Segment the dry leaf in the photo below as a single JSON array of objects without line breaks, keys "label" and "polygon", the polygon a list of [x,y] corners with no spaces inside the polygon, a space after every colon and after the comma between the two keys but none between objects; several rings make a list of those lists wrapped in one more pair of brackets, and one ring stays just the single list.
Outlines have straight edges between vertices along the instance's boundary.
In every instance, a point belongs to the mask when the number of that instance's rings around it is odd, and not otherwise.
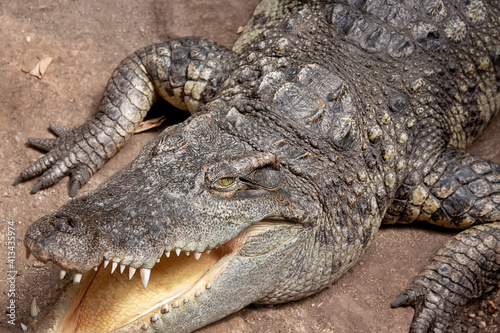
[{"label": "dry leaf", "polygon": [[40,79],[42,78],[53,59],[50,57],[46,57],[42,59],[36,64],[36,65],[29,73],[29,75],[34,76]]},{"label": "dry leaf", "polygon": [[165,115],[157,118],[147,120],[140,123],[138,127],[135,131],[134,133],[138,133],[146,131],[152,128],[159,127],[166,119]]},{"label": "dry leaf", "polygon": [[488,302],[488,310],[490,314],[493,314],[497,312],[498,310],[495,304],[490,300]]}]

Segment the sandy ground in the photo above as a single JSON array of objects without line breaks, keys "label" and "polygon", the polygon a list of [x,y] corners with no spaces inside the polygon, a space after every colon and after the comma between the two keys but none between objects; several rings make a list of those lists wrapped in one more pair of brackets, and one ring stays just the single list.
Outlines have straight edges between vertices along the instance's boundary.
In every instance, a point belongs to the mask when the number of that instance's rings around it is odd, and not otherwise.
[{"label": "sandy ground", "polygon": [[[61,1],[7,1],[0,3],[0,92],[0,143],[0,224],[1,257],[0,272],[1,306],[3,310],[11,299],[15,300],[16,311],[15,326],[7,325],[8,317],[0,314],[0,332],[20,332],[20,323],[27,323],[31,299],[36,296],[41,304],[57,280],[58,269],[24,257],[23,237],[27,226],[36,219],[55,210],[67,200],[67,178],[55,186],[34,195],[29,194],[33,181],[11,186],[18,173],[42,154],[24,145],[28,137],[50,137],[47,129],[50,121],[69,126],[78,125],[94,113],[109,75],[122,58],[137,48],[176,36],[199,35],[213,39],[229,48],[237,37],[237,28],[245,24],[259,0],[187,1],[119,1]],[[300,301],[278,306],[249,307],[200,331],[205,333],[228,332],[406,332],[414,312],[411,308],[390,309],[390,303],[453,233],[423,225],[383,228],[363,259],[332,287],[316,295]],[[134,157],[144,142],[158,133],[154,130],[136,136],[81,190],[80,195],[91,190]],[[496,332],[500,326],[498,316],[493,316],[484,308],[490,299],[500,306],[500,298],[497,292],[476,303],[464,312],[461,320],[471,326],[465,332]],[[470,151],[500,162],[500,121],[499,117]],[[54,58],[43,79],[33,78],[22,71],[35,65],[38,59],[48,56]],[[7,228],[10,221],[15,222],[16,258],[10,264],[7,260]],[[15,282],[15,297],[9,297],[8,273],[11,269],[17,271]]]}]

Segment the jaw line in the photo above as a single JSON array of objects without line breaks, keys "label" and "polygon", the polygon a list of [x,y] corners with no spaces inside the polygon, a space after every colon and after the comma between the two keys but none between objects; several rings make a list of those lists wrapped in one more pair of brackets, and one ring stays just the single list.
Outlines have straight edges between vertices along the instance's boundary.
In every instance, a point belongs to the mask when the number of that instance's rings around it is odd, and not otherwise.
[{"label": "jaw line", "polygon": [[[194,259],[192,254],[189,258],[182,252],[178,258],[174,252],[169,259],[163,258],[151,271],[151,279],[147,289],[143,288],[140,277],[136,276],[129,282],[125,272],[121,276],[117,269],[112,275],[101,266],[98,272],[90,271],[85,274],[81,285],[67,313],[58,327],[64,331],[71,331],[78,332],[78,329],[87,330],[84,323],[88,322],[95,323],[92,317],[97,312],[94,304],[109,297],[109,288],[99,289],[99,283],[114,290],[117,284],[126,291],[125,298],[119,291],[113,305],[120,308],[123,318],[117,319],[115,308],[107,309],[110,318],[116,321],[109,328],[96,327],[95,330],[100,331],[120,329],[143,317],[142,322],[149,323],[150,317],[164,308],[183,306],[184,300],[195,301],[197,295],[211,288],[211,281],[215,280],[228,264],[234,256],[236,256],[245,245],[248,238],[252,235],[278,225],[297,225],[297,223],[281,220],[265,219],[252,225],[243,231],[234,238],[208,254],[204,253],[198,261]],[[142,303],[149,303],[137,312],[136,307],[122,309],[120,302],[132,298],[132,303],[136,305],[141,302],[134,298],[132,291],[142,295]],[[149,300],[148,290],[158,299]],[[180,284],[175,281],[188,281]],[[95,288],[102,294],[96,293]],[[184,273],[178,271],[184,269]],[[171,269],[177,267],[176,271]]]}]

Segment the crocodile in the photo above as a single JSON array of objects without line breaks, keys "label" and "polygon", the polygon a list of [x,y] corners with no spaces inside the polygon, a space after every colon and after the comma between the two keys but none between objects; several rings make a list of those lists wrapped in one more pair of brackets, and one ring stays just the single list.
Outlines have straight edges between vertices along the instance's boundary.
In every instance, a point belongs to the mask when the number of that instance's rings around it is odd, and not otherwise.
[{"label": "crocodile", "polygon": [[33,330],[63,332],[190,332],[220,319],[252,303],[273,304],[302,299],[331,285],[362,257],[381,224],[408,223],[418,220],[462,230],[441,249],[426,268],[391,305],[416,308],[410,332],[446,332],[454,316],[467,301],[497,287],[500,280],[500,165],[464,152],[500,109],[500,3],[482,0],[442,0],[400,1],[363,0],[335,1],[263,0],[231,51],[205,38],[185,37],[141,48],[118,64],[108,83],[96,115],[75,129],[51,123],[51,130],[59,137],[50,139],[30,138],[28,143],[49,152],[24,170],[13,184],[39,176],[31,193],[47,188],[66,176],[71,176],[70,197],[75,197],[79,188],[124,145],[159,98],[192,114],[187,120],[165,129],[158,137],[145,144],[138,157],[91,192],[71,200],[54,213],[32,223],[23,239],[28,253],[59,266],[65,283],[51,316],[36,320]]}]

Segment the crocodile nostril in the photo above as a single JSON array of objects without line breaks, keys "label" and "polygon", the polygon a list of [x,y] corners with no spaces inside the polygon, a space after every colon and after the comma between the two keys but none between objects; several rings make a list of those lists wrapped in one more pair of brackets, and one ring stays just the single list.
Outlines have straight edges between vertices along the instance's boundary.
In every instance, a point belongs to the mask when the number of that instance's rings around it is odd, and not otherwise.
[{"label": "crocodile nostril", "polygon": [[77,224],[75,220],[71,217],[63,215],[55,215],[53,220],[51,222],[53,223],[51,223],[57,231],[68,233],[73,231]]}]

